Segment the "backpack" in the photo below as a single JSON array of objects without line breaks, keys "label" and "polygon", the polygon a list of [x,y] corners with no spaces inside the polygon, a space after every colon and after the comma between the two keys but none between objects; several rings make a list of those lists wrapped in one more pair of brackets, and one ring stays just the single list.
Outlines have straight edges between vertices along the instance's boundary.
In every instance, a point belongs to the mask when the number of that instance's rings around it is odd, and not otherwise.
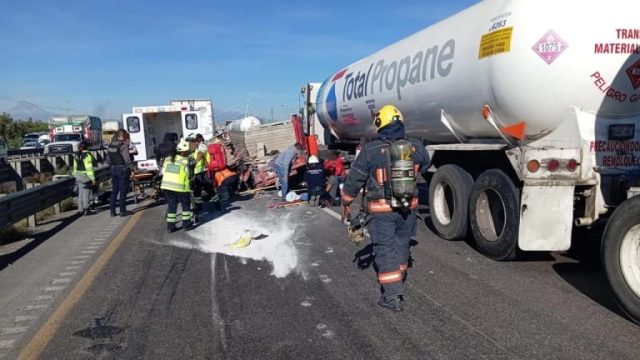
[{"label": "backpack", "polygon": [[209,162],[207,168],[210,171],[219,171],[223,169],[227,166],[226,152],[222,143],[208,144]]}]

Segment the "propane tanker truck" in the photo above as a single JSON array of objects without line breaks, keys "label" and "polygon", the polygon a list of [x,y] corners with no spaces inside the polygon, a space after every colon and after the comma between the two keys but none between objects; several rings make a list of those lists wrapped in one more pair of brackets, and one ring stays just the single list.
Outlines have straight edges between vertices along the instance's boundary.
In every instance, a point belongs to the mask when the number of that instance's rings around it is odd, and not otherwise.
[{"label": "propane tanker truck", "polygon": [[371,114],[385,104],[393,104],[402,111],[408,135],[424,139],[426,148],[432,157],[432,175],[429,188],[429,207],[434,227],[442,238],[449,240],[465,238],[470,231],[480,252],[495,260],[511,260],[524,251],[564,251],[569,250],[575,228],[596,229],[606,224],[601,244],[601,256],[608,279],[619,305],[636,323],[640,323],[640,200],[638,184],[640,165],[640,27],[637,0],[588,1],[516,0],[485,0],[455,15],[337,71],[320,86],[315,106],[317,115],[332,141],[353,142],[376,136]]}]

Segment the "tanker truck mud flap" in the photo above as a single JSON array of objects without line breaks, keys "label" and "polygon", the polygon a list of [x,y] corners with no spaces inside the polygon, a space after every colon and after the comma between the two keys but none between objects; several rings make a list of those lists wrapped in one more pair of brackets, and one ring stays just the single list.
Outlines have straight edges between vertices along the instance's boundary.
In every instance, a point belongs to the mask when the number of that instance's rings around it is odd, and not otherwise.
[{"label": "tanker truck mud flap", "polygon": [[564,251],[570,249],[573,214],[573,206],[574,186],[545,186],[525,185],[522,189],[520,212],[520,225],[518,233],[518,247],[524,251]]},{"label": "tanker truck mud flap", "polygon": [[610,285],[619,306],[635,323],[640,324],[640,195],[626,201],[615,210],[607,225],[603,236],[601,256],[604,268]]}]

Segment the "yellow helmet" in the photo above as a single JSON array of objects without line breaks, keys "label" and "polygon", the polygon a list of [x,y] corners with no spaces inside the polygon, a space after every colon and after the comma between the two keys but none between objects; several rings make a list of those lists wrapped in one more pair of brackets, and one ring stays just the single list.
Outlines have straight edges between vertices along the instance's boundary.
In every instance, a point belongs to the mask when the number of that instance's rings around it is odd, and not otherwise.
[{"label": "yellow helmet", "polygon": [[390,124],[397,121],[403,122],[403,115],[395,106],[391,105],[385,105],[375,114],[374,123],[377,131],[379,131]]},{"label": "yellow helmet", "polygon": [[189,151],[190,147],[188,142],[183,140],[178,143],[176,147],[177,152],[184,152]]}]

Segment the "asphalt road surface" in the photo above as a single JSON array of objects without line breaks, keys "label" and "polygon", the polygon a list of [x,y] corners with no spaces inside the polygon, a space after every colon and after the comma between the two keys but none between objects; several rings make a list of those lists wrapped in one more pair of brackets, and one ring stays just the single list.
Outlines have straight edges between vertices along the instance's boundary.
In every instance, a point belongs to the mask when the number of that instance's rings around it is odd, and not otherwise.
[{"label": "asphalt road surface", "polygon": [[[43,359],[498,359],[640,359],[640,329],[619,314],[598,263],[588,251],[579,256],[540,254],[519,262],[500,263],[484,258],[465,242],[447,242],[434,235],[426,226],[424,210],[412,254],[414,261],[410,270],[404,312],[394,314],[375,305],[379,295],[369,247],[356,248],[345,239],[345,225],[325,210],[304,205],[280,209],[266,209],[273,195],[237,202],[225,213],[208,215],[203,224],[191,232],[165,233],[164,206],[150,207],[119,223],[104,213],[68,224],[69,231],[87,231],[89,226],[109,225],[114,231],[68,286],[13,344],[6,358],[37,356]],[[231,245],[248,229],[263,235],[245,248],[236,249]],[[18,265],[39,254],[44,244],[16,261],[13,271],[30,271]],[[89,231],[86,242],[95,241]]]}]

